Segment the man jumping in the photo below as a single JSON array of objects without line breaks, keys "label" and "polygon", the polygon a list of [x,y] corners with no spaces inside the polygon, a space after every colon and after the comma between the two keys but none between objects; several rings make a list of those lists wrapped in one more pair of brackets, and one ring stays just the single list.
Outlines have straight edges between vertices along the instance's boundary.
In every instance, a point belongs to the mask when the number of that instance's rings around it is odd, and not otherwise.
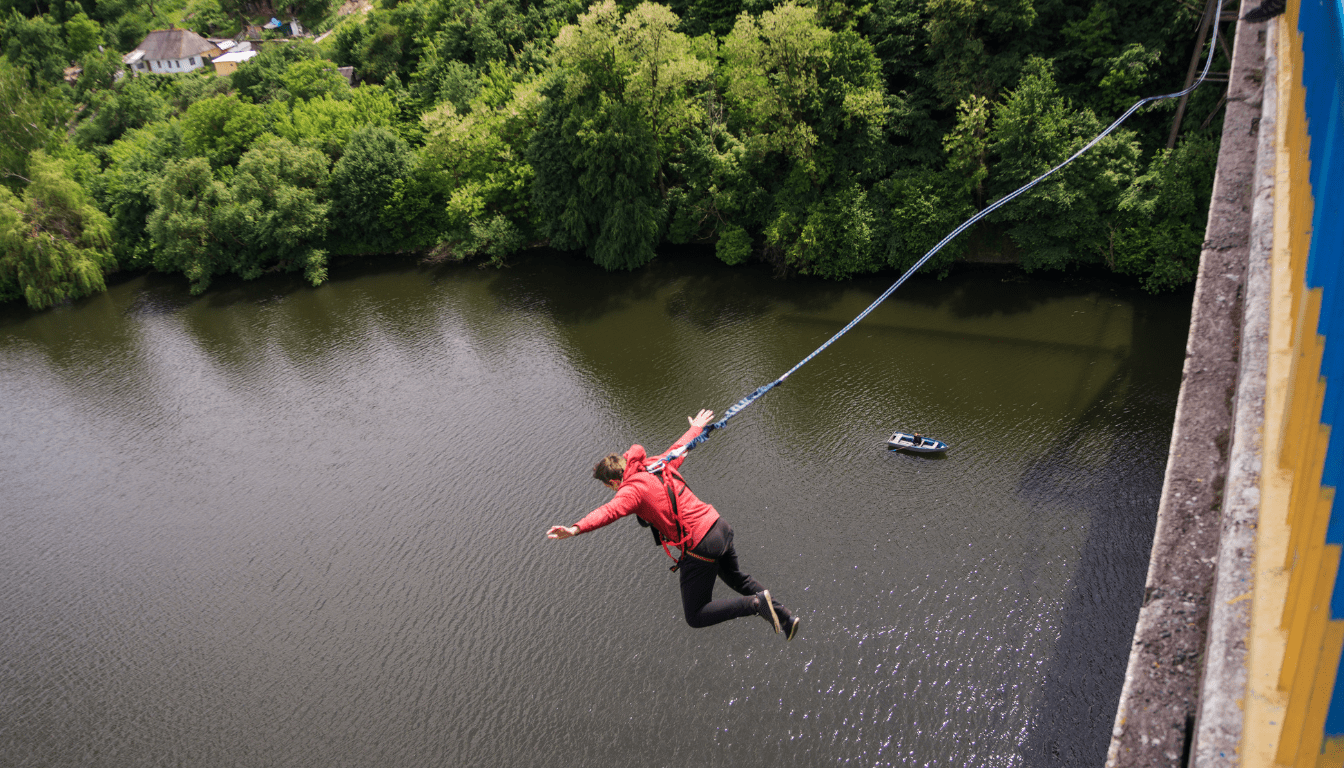
[{"label": "man jumping", "polygon": [[[760,615],[790,641],[795,637],[801,620],[771,596],[769,591],[749,575],[741,572],[733,544],[733,531],[713,507],[703,502],[689,489],[677,469],[685,459],[685,453],[666,462],[659,471],[649,472],[648,467],[656,467],[659,459],[649,460],[643,447],[634,444],[622,455],[610,454],[596,464],[592,476],[616,492],[612,501],[597,508],[571,526],[552,526],[546,535],[552,540],[564,539],[595,530],[632,513],[655,531],[655,538],[678,563],[673,569],[679,571],[683,606],[687,623],[694,628],[708,627],[737,617]],[[664,455],[694,439],[715,415],[709,410],[702,410],[689,420],[691,427]],[[712,593],[716,576],[743,597],[712,600]],[[680,558],[671,554],[671,547],[681,548]]]}]

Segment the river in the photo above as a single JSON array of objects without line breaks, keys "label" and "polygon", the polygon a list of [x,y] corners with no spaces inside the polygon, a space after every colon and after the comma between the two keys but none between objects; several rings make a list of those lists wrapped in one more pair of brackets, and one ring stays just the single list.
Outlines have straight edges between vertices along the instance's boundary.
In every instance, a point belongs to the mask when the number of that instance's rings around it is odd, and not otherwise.
[{"label": "river", "polygon": [[[1154,298],[1081,277],[1026,276],[987,267],[912,280],[858,327],[690,454],[682,473],[733,524],[742,565],[803,618],[791,644],[754,617],[696,631],[685,625],[669,560],[631,520],[559,543],[544,537],[612,496],[589,475],[595,459],[636,442],[659,451],[681,434],[698,407],[725,408],[790,368],[873,300],[895,276],[843,283],[774,279],[767,269],[727,268],[697,252],[672,252],[638,273],[604,273],[572,255],[538,252],[503,270],[409,261],[343,265],[317,290],[282,274],[247,283],[225,280],[197,298],[174,276],[127,277],[104,294],[42,313],[0,306],[0,751],[6,766],[826,766],[1064,766],[1102,764],[1142,592],[1188,328],[1190,294]],[[943,458],[887,452],[884,440],[897,427],[950,442]]]}]

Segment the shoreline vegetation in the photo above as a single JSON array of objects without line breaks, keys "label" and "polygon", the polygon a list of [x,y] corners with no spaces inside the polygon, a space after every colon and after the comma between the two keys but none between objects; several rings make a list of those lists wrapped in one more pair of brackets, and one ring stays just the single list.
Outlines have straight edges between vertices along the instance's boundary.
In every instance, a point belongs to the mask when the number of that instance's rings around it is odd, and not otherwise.
[{"label": "shoreline vegetation", "polygon": [[[411,252],[430,260],[470,260],[495,267],[536,246],[580,252],[605,269],[638,269],[666,245],[703,244],[729,265],[764,262],[778,273],[838,280],[907,268],[961,221],[1074,152],[1135,100],[1180,88],[1200,17],[1195,5],[1155,1],[973,0],[581,2],[577,0],[310,0],[281,7],[236,0],[0,0],[0,298],[40,309],[105,290],[107,276],[120,270],[181,274],[199,294],[218,276],[293,271],[318,286],[335,260]],[[1221,129],[1222,88],[1207,86],[1193,93],[1175,148],[1165,146],[1175,113],[1171,101],[1145,109],[1088,154],[945,248],[924,270],[943,275],[958,261],[1010,262],[1025,270],[1102,269],[1155,293],[1190,284],[1197,268]],[[212,38],[253,39],[261,53],[223,77],[208,67],[179,74],[120,75],[122,58],[150,32],[172,24]],[[258,28],[270,18],[300,22],[303,39]]]}]

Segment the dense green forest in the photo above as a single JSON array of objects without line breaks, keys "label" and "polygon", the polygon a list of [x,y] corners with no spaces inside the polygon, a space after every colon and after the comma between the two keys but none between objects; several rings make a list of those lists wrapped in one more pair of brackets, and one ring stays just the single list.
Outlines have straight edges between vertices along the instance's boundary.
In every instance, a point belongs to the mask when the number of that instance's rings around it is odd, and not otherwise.
[{"label": "dense green forest", "polygon": [[[339,257],[407,252],[499,265],[524,248],[581,249],[606,269],[637,269],[664,243],[702,243],[729,264],[764,260],[782,273],[841,278],[909,265],[965,218],[1071,154],[1140,97],[1180,90],[1194,42],[1199,10],[1178,0],[670,0],[666,3],[563,0],[376,0],[369,6],[313,0],[273,7],[235,0],[0,0],[0,297],[40,308],[105,289],[105,276],[120,269],[182,273],[198,293],[217,275],[297,270],[316,286]],[[1008,252],[1027,270],[1101,264],[1156,291],[1188,283],[1197,264],[1217,152],[1222,85],[1208,85],[1195,92],[1174,150],[1165,148],[1175,112],[1171,101],[1143,110],[1084,157],[943,250],[928,269],[945,270],[971,248]],[[122,55],[170,22],[218,38],[272,16],[299,19],[322,40],[272,40],[234,73],[120,74]],[[351,87],[336,67],[354,66],[359,85]]]}]

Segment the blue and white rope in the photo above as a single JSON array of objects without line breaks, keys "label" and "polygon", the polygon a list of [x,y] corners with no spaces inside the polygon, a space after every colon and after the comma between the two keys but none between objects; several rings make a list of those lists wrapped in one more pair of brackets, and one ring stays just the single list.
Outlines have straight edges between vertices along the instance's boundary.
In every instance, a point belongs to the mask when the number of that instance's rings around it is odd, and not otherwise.
[{"label": "blue and white rope", "polygon": [[1218,38],[1218,20],[1221,16],[1223,0],[1218,0],[1206,62],[1198,78],[1187,88],[1178,92],[1145,98],[1137,102],[1104,130],[1071,156],[1016,190],[988,206],[963,223],[942,239],[873,302],[838,332],[773,382],[760,387],[730,407],[720,420],[704,427],[701,433],[685,445],[671,451],[650,467],[650,471],[659,471],[666,462],[678,458],[705,441],[714,430],[723,428],[732,417],[773,388],[781,384],[791,375],[818,355],[870,314],[931,258],[956,237],[985,217],[1034,187],[1087,152],[1111,133],[1133,114],[1146,105],[1164,100],[1188,95],[1203,83],[1207,76],[1213,60]]}]

